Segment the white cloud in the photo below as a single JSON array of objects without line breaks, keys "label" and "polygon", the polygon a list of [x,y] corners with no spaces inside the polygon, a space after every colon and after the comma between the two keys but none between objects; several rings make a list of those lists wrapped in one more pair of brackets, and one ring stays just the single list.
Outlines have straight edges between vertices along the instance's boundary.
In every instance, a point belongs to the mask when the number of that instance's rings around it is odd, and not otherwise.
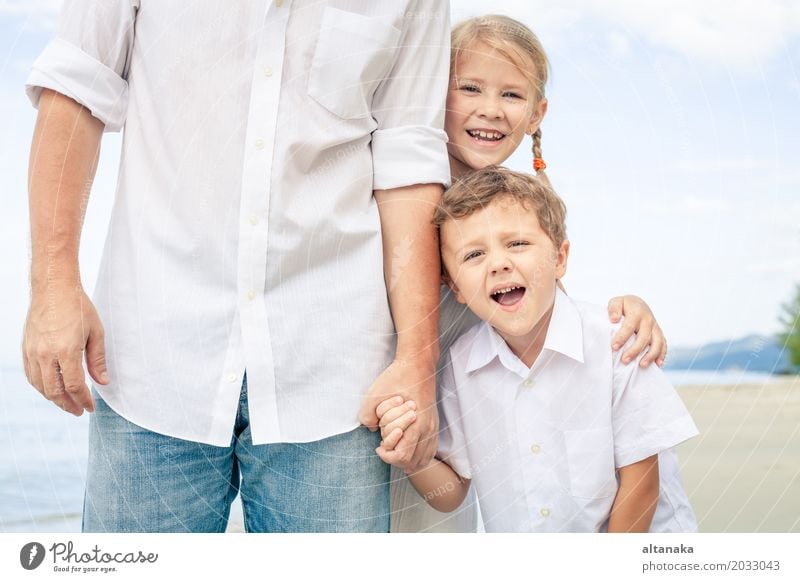
[{"label": "white cloud", "polygon": [[697,216],[716,216],[722,213],[728,213],[732,211],[731,203],[720,197],[687,195],[677,199],[661,198],[647,200],[641,205],[644,211],[661,216],[682,216],[686,217]]},{"label": "white cloud", "polygon": [[708,173],[721,172],[723,173],[753,171],[757,170],[768,171],[773,171],[777,168],[775,161],[758,160],[751,157],[742,157],[744,158],[694,159],[682,160],[675,163],[674,167],[677,171],[689,173]]},{"label": "white cloud", "polygon": [[604,0],[586,4],[599,5],[604,13],[632,32],[642,34],[656,44],[685,53],[687,57],[737,68],[757,67],[786,48],[787,41],[800,34],[800,6],[791,0],[705,0],[701,2],[690,0],[654,0],[647,2],[631,0]]},{"label": "white cloud", "polygon": [[63,0],[0,0],[0,17],[4,18],[15,17],[24,18],[27,24],[49,29],[55,25],[57,17],[63,3]]},{"label": "white cloud", "polygon": [[613,57],[620,58],[624,56],[629,52],[630,44],[628,37],[618,32],[611,32],[608,37],[609,52]]},{"label": "white cloud", "polygon": [[497,4],[487,10],[486,3],[475,0],[451,0],[453,16],[459,18],[494,11],[500,11],[525,22],[542,35],[557,42],[559,37],[585,42],[587,32],[575,27],[587,28],[590,38],[593,32],[605,36],[609,29],[622,31],[623,36],[611,36],[612,48],[622,48],[616,44],[623,37],[634,37],[632,45],[638,40],[685,55],[688,59],[735,69],[757,70],[771,58],[786,50],[789,42],[800,35],[800,3],[793,0],[650,0],[561,0],[555,9],[552,0],[535,0],[527,2],[505,2],[499,10]]},{"label": "white cloud", "polygon": [[52,16],[57,14],[62,4],[62,0],[0,0],[0,15],[15,15],[38,16],[47,15]]},{"label": "white cloud", "polygon": [[776,259],[769,261],[759,262],[753,263],[748,266],[748,271],[752,273],[765,274],[782,274],[793,275],[800,271],[800,258],[787,258],[785,259]]}]

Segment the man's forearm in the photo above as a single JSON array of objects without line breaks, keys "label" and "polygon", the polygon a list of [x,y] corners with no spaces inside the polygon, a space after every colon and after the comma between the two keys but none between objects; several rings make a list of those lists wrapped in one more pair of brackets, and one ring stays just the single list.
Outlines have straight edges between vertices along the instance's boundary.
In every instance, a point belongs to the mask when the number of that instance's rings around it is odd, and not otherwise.
[{"label": "man's forearm", "polygon": [[440,261],[437,230],[431,223],[435,207],[441,197],[442,189],[441,185],[417,185],[412,187],[375,191],[381,220],[384,254],[384,271],[392,315],[397,332],[398,344],[396,358],[401,359],[421,359],[435,365],[439,355],[438,334],[438,309],[440,294]]},{"label": "man's forearm", "polygon": [[31,282],[34,292],[44,289],[48,283],[57,282],[80,284],[78,261],[80,234],[87,203],[98,160],[103,124],[91,115],[89,111],[70,98],[45,89],[41,96],[29,161],[29,204],[31,231]]}]

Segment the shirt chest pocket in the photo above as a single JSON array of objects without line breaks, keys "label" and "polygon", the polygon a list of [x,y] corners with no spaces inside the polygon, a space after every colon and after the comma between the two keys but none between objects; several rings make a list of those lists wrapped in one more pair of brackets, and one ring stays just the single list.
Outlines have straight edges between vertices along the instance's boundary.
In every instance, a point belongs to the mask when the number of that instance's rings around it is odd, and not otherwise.
[{"label": "shirt chest pocket", "polygon": [[341,118],[352,119],[365,117],[371,114],[372,97],[377,87],[389,72],[401,32],[393,26],[393,16],[366,16],[326,6],[323,13],[319,34],[309,73],[308,94],[323,107]]},{"label": "shirt chest pocket", "polygon": [[570,479],[570,490],[574,497],[586,499],[597,499],[609,497],[616,494],[617,486],[614,457],[613,438],[613,430],[609,428],[564,431],[564,435]]}]

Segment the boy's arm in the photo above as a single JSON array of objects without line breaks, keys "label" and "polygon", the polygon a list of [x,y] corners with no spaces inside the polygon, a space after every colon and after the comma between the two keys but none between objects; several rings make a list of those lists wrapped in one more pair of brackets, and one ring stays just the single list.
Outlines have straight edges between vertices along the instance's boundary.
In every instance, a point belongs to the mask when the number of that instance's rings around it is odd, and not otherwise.
[{"label": "boy's arm", "polygon": [[[461,477],[446,463],[434,457],[427,466],[413,473],[406,472],[413,486],[431,507],[442,512],[450,512],[458,508],[463,501],[469,489],[470,481]],[[387,433],[376,452],[381,459],[388,464],[392,464],[392,452],[403,435],[403,429],[397,426]]]},{"label": "boy's arm", "polygon": [[[408,476],[409,480],[426,502],[439,511],[448,512],[455,510],[462,502],[469,488],[469,480],[461,477],[446,463],[434,457],[426,467]],[[414,410],[416,407],[413,401],[403,402],[401,397],[394,397],[381,403],[377,408],[381,426],[383,439],[376,452],[381,459],[392,465],[391,453],[402,437],[404,433],[415,420]]]},{"label": "boy's arm", "polygon": [[608,533],[641,532],[648,532],[654,515],[659,495],[658,455],[654,455],[643,460],[619,469],[620,485],[611,510],[608,528]]},{"label": "boy's arm", "polygon": [[409,479],[414,487],[430,506],[441,512],[451,512],[458,508],[465,498],[470,486],[470,481],[461,477],[446,463],[434,457],[426,467],[410,474]]}]

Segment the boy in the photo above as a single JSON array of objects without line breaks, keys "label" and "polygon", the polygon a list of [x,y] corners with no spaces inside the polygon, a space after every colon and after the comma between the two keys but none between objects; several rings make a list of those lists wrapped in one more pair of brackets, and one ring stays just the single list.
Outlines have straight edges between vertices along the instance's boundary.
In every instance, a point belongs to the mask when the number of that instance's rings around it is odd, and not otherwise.
[{"label": "boy", "polygon": [[[486,531],[695,531],[696,523],[681,482],[674,446],[698,433],[690,415],[658,367],[639,368],[636,361],[624,366],[608,344],[617,327],[608,323],[604,309],[571,300],[557,285],[565,273],[570,244],[566,238],[564,203],[541,179],[492,166],[465,177],[446,192],[433,220],[440,229],[444,279],[459,299],[483,321],[454,343],[442,380],[440,399],[442,428],[437,459],[409,476],[412,483],[429,504],[440,511],[452,511],[460,505],[471,482],[475,483]],[[376,451],[387,463],[399,464],[395,446],[415,417],[415,403],[398,397],[384,401],[378,408],[384,442]]]}]

